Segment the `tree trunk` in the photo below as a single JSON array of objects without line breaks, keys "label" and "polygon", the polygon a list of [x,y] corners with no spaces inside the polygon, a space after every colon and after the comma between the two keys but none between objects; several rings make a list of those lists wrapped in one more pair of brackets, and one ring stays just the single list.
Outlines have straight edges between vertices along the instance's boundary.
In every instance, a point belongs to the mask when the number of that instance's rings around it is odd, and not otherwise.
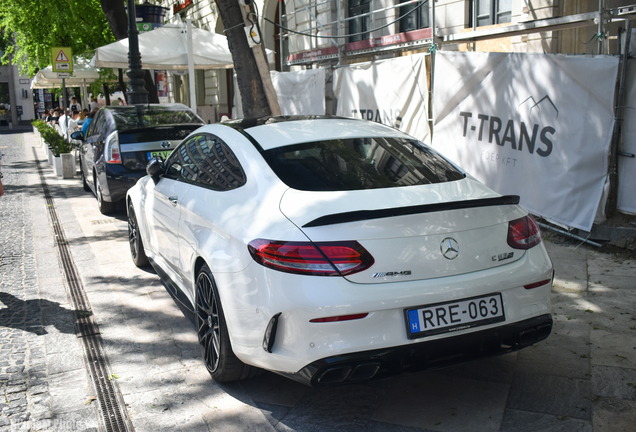
[{"label": "tree trunk", "polygon": [[[128,19],[124,0],[100,0],[102,9],[106,17],[112,32],[116,40],[124,39],[128,37]],[[149,103],[159,103],[156,86],[149,71],[146,69],[144,78],[145,82],[145,89],[149,92],[148,97]],[[126,93],[126,87],[123,80],[123,76],[120,69],[119,77],[120,87],[123,85],[122,92]]]},{"label": "tree trunk", "polygon": [[124,0],[100,0],[102,9],[106,17],[112,32],[116,40],[126,39],[128,35],[128,26],[127,17]]},{"label": "tree trunk", "polygon": [[243,24],[244,20],[237,0],[216,0],[220,16],[226,30],[225,35],[227,36],[229,48],[231,52],[237,77],[245,118],[258,118],[272,115],[253,52],[248,43]]}]

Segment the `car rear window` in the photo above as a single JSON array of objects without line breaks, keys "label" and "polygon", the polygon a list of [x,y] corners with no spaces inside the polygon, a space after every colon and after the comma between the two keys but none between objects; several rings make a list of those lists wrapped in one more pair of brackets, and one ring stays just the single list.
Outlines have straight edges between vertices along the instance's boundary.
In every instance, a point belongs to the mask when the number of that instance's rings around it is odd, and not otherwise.
[{"label": "car rear window", "polygon": [[263,152],[265,160],[280,179],[291,188],[308,191],[336,191],[387,188],[448,182],[464,178],[465,174],[436,152],[417,141],[398,138],[376,137],[320,141],[276,148]]},{"label": "car rear window", "polygon": [[118,131],[123,131],[131,129],[152,127],[165,125],[192,124],[203,125],[203,123],[191,110],[165,107],[167,108],[154,106],[149,108],[145,107],[138,110],[134,105],[129,108],[112,110],[112,115]]}]

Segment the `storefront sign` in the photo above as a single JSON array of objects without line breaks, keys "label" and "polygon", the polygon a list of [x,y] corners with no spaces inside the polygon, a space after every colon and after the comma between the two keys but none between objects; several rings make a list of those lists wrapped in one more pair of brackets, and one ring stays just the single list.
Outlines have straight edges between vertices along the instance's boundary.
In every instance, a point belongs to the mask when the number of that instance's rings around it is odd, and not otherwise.
[{"label": "storefront sign", "polygon": [[337,58],[338,52],[338,47],[333,46],[331,47],[323,48],[305,52],[300,53],[292,54],[288,56],[288,62],[293,63],[297,61],[305,61],[310,60],[312,61],[335,57]]},{"label": "storefront sign", "polygon": [[173,13],[176,14],[182,11],[193,4],[193,0],[184,0],[180,2],[176,2],[173,6]]},{"label": "storefront sign", "polygon": [[431,28],[425,28],[412,31],[383,36],[379,38],[369,39],[347,43],[345,46],[345,52],[361,50],[377,47],[383,47],[431,38],[432,36],[432,32]]},{"label": "storefront sign", "polygon": [[[344,53],[350,55],[358,54],[357,51],[362,51],[375,50],[383,48],[397,47],[406,44],[414,44],[421,45],[426,44],[428,39],[432,38],[432,30],[429,28],[425,28],[406,32],[384,36],[377,38],[348,43],[345,46]],[[330,59],[338,57],[338,47],[333,46],[289,55],[287,59],[289,64],[304,63]]]}]

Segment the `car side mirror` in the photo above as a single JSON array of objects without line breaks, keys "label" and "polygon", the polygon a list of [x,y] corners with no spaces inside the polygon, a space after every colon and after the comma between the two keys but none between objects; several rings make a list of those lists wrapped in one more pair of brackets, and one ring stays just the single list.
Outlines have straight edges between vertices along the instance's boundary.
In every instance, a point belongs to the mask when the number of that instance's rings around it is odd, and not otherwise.
[{"label": "car side mirror", "polygon": [[146,169],[147,174],[156,179],[157,178],[165,173],[164,161],[161,156],[154,156],[148,163]]},{"label": "car side mirror", "polygon": [[74,140],[86,141],[84,135],[82,131],[78,131],[73,133],[72,132],[71,137]]}]

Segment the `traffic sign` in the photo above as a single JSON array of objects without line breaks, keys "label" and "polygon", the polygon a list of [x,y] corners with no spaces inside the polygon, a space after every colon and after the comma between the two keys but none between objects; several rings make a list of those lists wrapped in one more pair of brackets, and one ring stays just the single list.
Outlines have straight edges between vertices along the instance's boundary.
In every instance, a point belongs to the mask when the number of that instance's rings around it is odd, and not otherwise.
[{"label": "traffic sign", "polygon": [[71,76],[71,74],[69,73],[58,73],[57,76],[59,78],[70,78]]},{"label": "traffic sign", "polygon": [[52,68],[53,72],[65,72],[72,73],[73,69],[72,55],[72,51],[70,47],[51,47]]},{"label": "traffic sign", "polygon": [[69,60],[68,58],[65,54],[63,50],[60,50],[55,60],[57,62],[68,62]]}]

